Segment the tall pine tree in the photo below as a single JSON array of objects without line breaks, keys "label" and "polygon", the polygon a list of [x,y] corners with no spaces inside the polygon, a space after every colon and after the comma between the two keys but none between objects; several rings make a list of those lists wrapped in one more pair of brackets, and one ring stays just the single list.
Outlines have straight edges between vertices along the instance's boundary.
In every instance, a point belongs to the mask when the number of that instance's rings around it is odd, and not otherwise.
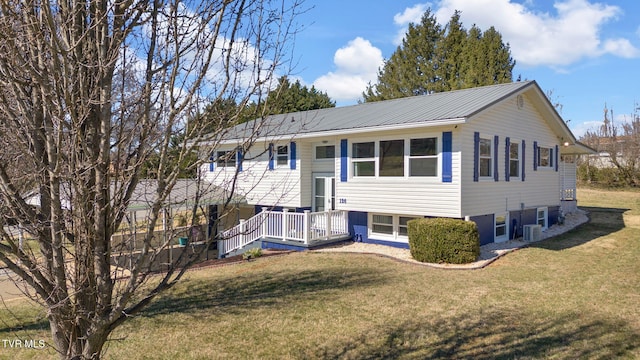
[{"label": "tall pine tree", "polygon": [[487,85],[512,82],[512,70],[515,63],[510,54],[509,45],[502,42],[501,34],[491,27],[484,33],[475,24],[468,32],[462,25],[459,11],[455,12],[443,29],[437,22],[434,15],[429,8],[423,16],[419,24],[410,24],[402,43],[379,71],[376,84],[369,84],[363,95],[365,102],[376,101]]},{"label": "tall pine tree", "polygon": [[279,80],[278,86],[274,90],[270,91],[264,104],[266,106],[265,115],[280,114],[293,112],[319,109],[324,108],[335,107],[335,102],[331,100],[327,94],[318,90],[313,86],[310,88],[304,86],[297,80],[292,84],[287,77],[283,75]]}]

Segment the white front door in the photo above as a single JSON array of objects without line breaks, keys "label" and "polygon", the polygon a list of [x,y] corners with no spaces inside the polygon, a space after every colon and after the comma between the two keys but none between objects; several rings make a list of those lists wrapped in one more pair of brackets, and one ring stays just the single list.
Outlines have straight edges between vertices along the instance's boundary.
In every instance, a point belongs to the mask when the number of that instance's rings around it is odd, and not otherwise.
[{"label": "white front door", "polygon": [[318,174],[314,174],[313,179],[313,201],[312,208],[313,212],[319,212],[331,210],[335,210],[335,177],[332,175]]}]

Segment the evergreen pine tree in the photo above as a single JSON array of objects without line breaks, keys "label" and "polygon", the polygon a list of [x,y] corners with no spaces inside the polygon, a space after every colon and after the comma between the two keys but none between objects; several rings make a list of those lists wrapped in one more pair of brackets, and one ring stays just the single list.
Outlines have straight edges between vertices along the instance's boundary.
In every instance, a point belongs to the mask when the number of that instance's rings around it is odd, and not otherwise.
[{"label": "evergreen pine tree", "polygon": [[501,34],[491,27],[484,33],[475,24],[468,32],[462,25],[459,11],[455,11],[447,25],[442,29],[429,8],[421,19],[420,24],[410,24],[402,43],[379,70],[377,83],[368,85],[363,95],[364,102],[381,100],[488,85],[512,82],[512,70],[516,62],[511,58],[509,45],[503,43]]}]

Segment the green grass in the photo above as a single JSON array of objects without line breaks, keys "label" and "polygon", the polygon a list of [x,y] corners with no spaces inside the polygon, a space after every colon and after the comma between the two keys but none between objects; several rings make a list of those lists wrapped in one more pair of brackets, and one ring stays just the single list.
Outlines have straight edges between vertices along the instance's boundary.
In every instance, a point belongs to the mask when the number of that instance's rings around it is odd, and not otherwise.
[{"label": "green grass", "polygon": [[[590,206],[592,222],[566,234],[511,253],[484,269],[468,271],[434,269],[369,255],[322,253],[300,253],[213,269],[190,272],[185,282],[155,301],[144,313],[115,332],[105,358],[152,359],[358,359],[396,358],[413,359],[434,358],[493,359],[640,358],[640,228],[624,226],[627,214],[640,214],[640,193],[578,189],[580,205]],[[23,337],[34,338],[49,337],[40,313],[25,303],[13,301],[8,304],[14,315],[0,309],[0,339],[13,337],[16,332]],[[32,350],[10,351],[0,347],[0,358],[49,358],[52,352]]]}]

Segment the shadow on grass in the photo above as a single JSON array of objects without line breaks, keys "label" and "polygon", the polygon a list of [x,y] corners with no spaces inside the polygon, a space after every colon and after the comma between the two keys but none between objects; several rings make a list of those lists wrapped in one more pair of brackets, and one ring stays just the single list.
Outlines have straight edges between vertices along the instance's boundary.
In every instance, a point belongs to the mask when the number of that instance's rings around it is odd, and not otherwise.
[{"label": "shadow on grass", "polygon": [[[15,325],[10,325],[5,322],[8,319],[2,319],[0,322],[0,338],[6,339],[16,335],[16,333],[38,331],[49,331],[49,321],[45,318],[33,320],[26,320],[20,317],[14,318],[14,320],[19,324]],[[12,314],[7,316],[13,316]]]},{"label": "shadow on grass", "polygon": [[550,250],[562,250],[582,245],[600,237],[622,230],[625,226],[623,214],[630,209],[592,207],[579,207],[589,213],[589,221],[568,232],[530,245],[533,248],[540,248]]},{"label": "shadow on grass", "polygon": [[347,268],[324,268],[320,270],[305,270],[301,271],[285,270],[277,272],[254,270],[233,277],[220,279],[193,280],[185,283],[180,293],[171,293],[159,298],[143,311],[142,316],[150,317],[161,314],[182,313],[205,310],[218,311],[228,313],[240,313],[256,307],[285,307],[293,301],[303,300],[307,298],[320,299],[324,296],[330,299],[332,290],[343,292],[345,288],[374,286],[386,282],[384,273],[369,269]]},{"label": "shadow on grass", "polygon": [[469,314],[438,320],[418,319],[396,325],[392,325],[374,328],[343,342],[325,344],[301,351],[299,358],[334,359],[389,359],[393,358],[466,359],[567,358],[576,359],[580,358],[605,359],[638,356],[640,349],[640,335],[627,324],[621,321],[585,318],[584,314],[569,314],[551,319],[542,320],[530,315],[515,314],[511,311],[493,311],[482,314]]}]

